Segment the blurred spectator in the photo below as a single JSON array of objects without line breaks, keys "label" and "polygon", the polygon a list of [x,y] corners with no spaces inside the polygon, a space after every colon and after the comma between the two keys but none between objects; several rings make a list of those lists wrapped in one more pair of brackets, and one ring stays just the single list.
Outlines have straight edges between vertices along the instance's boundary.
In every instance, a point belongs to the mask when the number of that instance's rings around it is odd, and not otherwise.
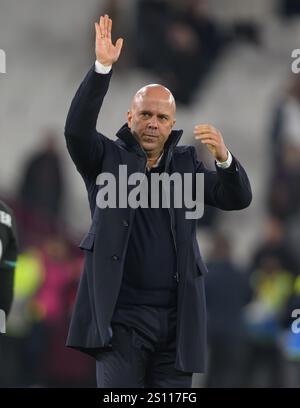
[{"label": "blurred spectator", "polygon": [[237,21],[233,24],[232,28],[232,32],[231,34],[233,38],[233,39],[250,43],[258,46],[262,45],[262,41],[261,30],[262,32],[260,25],[250,20],[249,21],[245,20],[243,21]]},{"label": "blurred spectator", "polygon": [[24,232],[33,234],[35,229],[40,229],[40,235],[44,235],[51,230],[58,219],[61,213],[62,202],[64,189],[61,163],[58,150],[56,136],[52,131],[48,131],[45,135],[45,143],[43,148],[28,159],[24,169],[19,192],[19,202],[22,208],[23,216],[21,219],[22,231],[24,236]]},{"label": "blurred spectator", "polygon": [[290,150],[289,146],[295,147],[298,152],[300,148],[300,121],[299,117],[300,111],[300,79],[298,75],[293,75],[290,80],[289,84],[285,93],[281,98],[274,111],[271,129],[271,147],[274,156],[275,168],[277,168],[279,164],[284,164],[285,149]]},{"label": "blurred spectator", "polygon": [[76,253],[70,250],[69,244],[63,236],[53,235],[46,239],[40,249],[31,247],[19,255],[16,271],[15,284],[15,297],[8,324],[8,335],[1,338],[0,359],[0,387],[31,387],[35,386],[58,387],[86,387],[95,386],[94,371],[94,362],[88,357],[69,349],[65,345],[71,311],[74,301],[83,262],[83,258],[80,250]]},{"label": "blurred spectator", "polygon": [[280,173],[274,176],[270,184],[270,191],[267,204],[269,212],[275,217],[277,217],[285,222],[292,218],[298,212],[300,204],[300,192],[299,188],[300,178],[300,169],[293,171],[286,170],[283,169]]},{"label": "blurred spectator", "polygon": [[34,309],[32,300],[43,280],[44,274],[39,251],[34,248],[28,248],[18,256],[17,266],[15,271],[14,294],[14,299],[7,325],[7,335],[0,338],[1,343],[0,352],[0,386],[9,387],[25,387],[31,385],[35,380],[37,372],[37,350],[33,349],[30,345],[35,326],[39,322],[39,318]]},{"label": "blurred spectator", "polygon": [[294,254],[290,245],[285,236],[285,228],[282,222],[278,219],[274,217],[269,217],[266,221],[265,225],[265,229],[263,241],[256,250],[253,256],[252,260],[252,264],[249,270],[253,271],[260,267],[261,263],[267,256],[274,257],[279,261],[280,268],[287,270],[292,273],[296,275],[299,271],[299,266],[296,255]]},{"label": "blurred spectator", "polygon": [[248,346],[246,370],[245,369],[247,387],[283,387],[283,358],[280,346],[281,324],[281,317],[286,305],[292,290],[293,280],[293,275],[282,267],[280,258],[274,253],[264,252],[258,259],[256,263],[256,268],[251,273],[251,282],[254,294],[253,301],[247,306],[246,313],[246,320],[248,328]]},{"label": "blurred spectator", "polygon": [[300,209],[300,191],[298,187],[300,183],[300,78],[296,74],[291,80],[288,90],[275,109],[272,125],[271,138],[271,150],[273,153],[273,157],[271,161],[273,165],[271,179],[271,186],[268,201],[268,205],[271,213],[276,216],[284,220],[294,215]]},{"label": "blurred spectator", "polygon": [[280,12],[283,16],[288,17],[299,16],[300,14],[300,4],[299,0],[279,0],[279,10]]},{"label": "blurred spectator", "polygon": [[208,315],[208,331],[209,361],[206,382],[206,387],[238,387],[242,386],[242,376],[245,353],[245,330],[243,319],[243,308],[251,300],[251,292],[249,283],[246,274],[242,271],[233,263],[229,238],[219,235],[214,242],[214,248],[208,263],[209,272],[206,278],[206,288]]},{"label": "blurred spectator", "polygon": [[137,51],[138,65],[144,68],[158,72],[164,71],[162,63],[166,49],[165,31],[170,19],[171,19],[168,4],[166,0],[140,0],[137,4]]},{"label": "blurred spectator", "polygon": [[94,365],[91,359],[78,353],[66,348],[65,343],[67,335],[69,320],[74,298],[74,292],[77,287],[82,264],[82,257],[71,257],[69,245],[65,238],[59,235],[53,235],[46,240],[43,246],[42,255],[42,261],[46,272],[44,281],[34,299],[34,304],[41,318],[41,322],[43,337],[41,342],[43,349],[40,357],[39,378],[43,385],[52,387],[69,386],[89,386],[94,385]]},{"label": "blurred spectator", "polygon": [[300,235],[300,209],[299,207],[297,214],[290,219],[285,225],[286,231],[286,236],[285,240],[288,244],[289,250],[295,255],[296,263],[298,266],[297,270],[297,274],[300,274],[300,253],[299,249]]},{"label": "blurred spectator", "polygon": [[225,43],[225,37],[218,25],[209,14],[207,1],[201,0],[190,0],[183,2],[172,2],[160,0],[141,0],[138,4],[138,57],[139,65],[152,70],[161,76],[165,83],[172,91],[178,103],[189,104],[197,87],[211,69]]},{"label": "blurred spectator", "polygon": [[68,283],[71,277],[71,267],[67,243],[62,236],[51,236],[46,239],[43,245],[42,252],[42,260],[44,268],[46,272],[43,284],[35,298],[36,306],[40,309],[39,314],[48,322],[55,323],[60,317],[65,308],[64,288]]},{"label": "blurred spectator", "polygon": [[[286,375],[287,379],[286,386],[289,387],[295,387],[300,388],[300,333],[293,328],[293,324],[295,324],[295,319],[300,316],[300,274],[295,280],[293,290],[287,303],[287,307],[284,311],[283,318],[283,325],[286,330],[283,337],[282,346],[284,356],[287,362],[287,370]],[[299,311],[296,316],[292,313],[295,311]],[[298,331],[300,326],[298,322],[297,327]]]}]

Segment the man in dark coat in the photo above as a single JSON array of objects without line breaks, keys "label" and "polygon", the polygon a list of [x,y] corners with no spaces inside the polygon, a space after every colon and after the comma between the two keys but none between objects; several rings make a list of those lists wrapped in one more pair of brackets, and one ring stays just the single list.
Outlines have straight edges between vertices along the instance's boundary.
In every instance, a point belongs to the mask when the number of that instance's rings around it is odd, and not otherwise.
[{"label": "man in dark coat", "polygon": [[[133,99],[128,115],[127,123],[118,131],[116,141],[111,140],[96,131],[97,118],[112,75],[111,65],[118,60],[124,40],[118,39],[115,46],[111,40],[111,20],[106,14],[96,25],[96,61],[75,95],[66,122],[65,133],[68,150],[86,185],[92,217],[92,226],[80,245],[86,252],[85,265],[78,291],[66,345],[90,354],[96,358],[98,387],[190,387],[193,372],[201,372],[205,369],[206,348],[206,317],[204,287],[205,266],[201,258],[196,238],[196,220],[186,217],[187,204],[183,204],[180,208],[173,204],[164,207],[161,198],[156,208],[130,205],[129,200],[135,189],[131,180],[138,172],[148,181],[155,173],[171,175],[192,175],[192,194],[195,198],[197,175],[204,174],[204,203],[226,210],[239,210],[248,206],[252,198],[250,185],[244,169],[226,148],[221,133],[211,125],[195,125],[195,137],[205,144],[216,160],[216,171],[208,171],[201,162],[197,161],[195,150],[192,146],[176,146],[183,131],[172,130],[175,123],[175,101],[170,91],[161,85],[153,84],[140,89]],[[110,205],[104,206],[100,198],[111,193],[101,182],[101,176],[110,175],[115,182],[124,183],[125,168],[128,176],[128,205],[121,204],[121,197],[117,206]],[[170,183],[170,190],[174,192],[178,186]]]}]

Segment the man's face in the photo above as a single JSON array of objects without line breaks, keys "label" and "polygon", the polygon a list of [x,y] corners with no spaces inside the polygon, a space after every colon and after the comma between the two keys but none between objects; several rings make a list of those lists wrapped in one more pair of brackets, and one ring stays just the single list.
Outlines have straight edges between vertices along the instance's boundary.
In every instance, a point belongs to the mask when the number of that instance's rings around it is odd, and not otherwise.
[{"label": "man's face", "polygon": [[147,154],[153,156],[161,153],[174,125],[175,121],[175,103],[172,94],[164,87],[157,85],[152,85],[144,88],[137,93],[134,97],[130,111],[128,113],[128,125],[136,139],[146,152]]}]

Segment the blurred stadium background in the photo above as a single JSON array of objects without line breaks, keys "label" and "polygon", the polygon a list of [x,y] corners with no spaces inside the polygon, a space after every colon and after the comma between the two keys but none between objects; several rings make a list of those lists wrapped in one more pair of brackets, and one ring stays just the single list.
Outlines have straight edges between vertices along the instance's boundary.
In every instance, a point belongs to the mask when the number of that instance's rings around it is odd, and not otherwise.
[{"label": "blurred stadium background", "polygon": [[[81,80],[94,61],[94,23],[100,14],[107,13],[112,17],[114,38],[122,36],[125,40],[121,58],[117,65],[98,123],[101,132],[111,137],[126,120],[126,113],[132,96],[143,84],[161,82],[174,92],[178,105],[176,127],[184,129],[182,143],[193,144],[193,126],[199,123],[211,123],[222,131],[227,146],[246,168],[253,188],[253,203],[243,212],[229,213],[206,208],[205,215],[199,222],[198,239],[210,271],[207,277],[209,355],[208,374],[194,376],[194,387],[300,387],[300,339],[291,332],[291,311],[300,307],[300,232],[300,76],[291,72],[292,50],[300,47],[300,3],[296,0],[55,0],[49,2],[37,0],[0,0],[0,48],[6,52],[6,74],[0,74],[0,197],[12,206],[17,216],[20,252],[16,275],[15,299],[8,324],[8,334],[0,338],[0,387],[95,387],[94,361],[64,347],[68,323],[82,264],[82,252],[76,247],[91,221],[84,185],[67,152],[64,139],[64,124],[70,103]],[[203,148],[198,146],[199,157],[210,167],[214,165]]]}]

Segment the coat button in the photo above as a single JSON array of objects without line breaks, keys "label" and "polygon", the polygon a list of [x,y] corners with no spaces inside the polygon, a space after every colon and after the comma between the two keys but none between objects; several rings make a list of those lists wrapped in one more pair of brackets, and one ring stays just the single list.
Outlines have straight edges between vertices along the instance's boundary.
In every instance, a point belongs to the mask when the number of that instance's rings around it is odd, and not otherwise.
[{"label": "coat button", "polygon": [[112,258],[115,262],[116,261],[120,259],[119,258],[117,255],[113,255]]},{"label": "coat button", "polygon": [[123,220],[122,222],[124,227],[128,227],[129,225],[127,221],[128,220]]}]

